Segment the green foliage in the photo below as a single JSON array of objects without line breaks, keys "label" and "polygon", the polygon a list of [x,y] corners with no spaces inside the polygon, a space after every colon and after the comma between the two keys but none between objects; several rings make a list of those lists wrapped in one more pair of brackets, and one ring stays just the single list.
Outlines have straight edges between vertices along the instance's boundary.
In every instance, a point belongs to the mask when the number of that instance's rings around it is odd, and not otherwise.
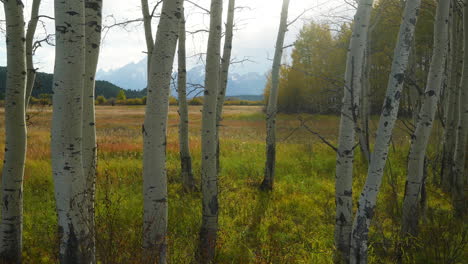
[{"label": "green foliage", "polygon": [[116,99],[119,100],[123,100],[123,101],[127,99],[126,95],[124,90],[122,88],[122,91],[121,89],[117,95]]},{"label": "green foliage", "polygon": [[[53,75],[39,72],[36,77],[35,84],[32,92],[32,96],[38,98],[40,94],[52,94],[52,89]],[[101,81],[97,80],[96,83],[96,95],[101,95],[107,98],[117,97],[119,91],[123,89],[109,82],[105,81]],[[6,67],[0,67],[0,95],[4,94],[6,83]],[[138,98],[143,97],[146,93],[146,89],[140,91],[132,90],[125,90],[126,96],[129,98]]]},{"label": "green foliage", "polygon": [[[351,25],[343,24],[338,32],[333,34],[328,25],[311,22],[304,25],[298,36],[293,48],[290,59],[291,64],[281,67],[278,105],[279,111],[287,113],[338,113],[341,106],[342,92],[344,85],[343,81],[345,70],[347,52],[351,35]],[[382,0],[376,2],[372,10],[371,29],[369,42],[370,48],[370,56],[367,61],[371,64],[369,73],[371,95],[370,102],[372,113],[380,113],[382,107],[393,57],[393,52],[395,47],[403,10],[402,1],[398,0]],[[432,55],[433,35],[433,27],[436,4],[434,0],[423,0],[422,7],[418,18],[414,48],[410,60],[410,64],[402,102],[402,113],[411,112],[411,104],[420,99],[418,89],[424,88],[426,84],[427,74]],[[267,83],[265,90],[265,100],[267,100],[271,83],[271,77]]]},{"label": "green foliage", "polygon": [[[292,63],[288,66],[283,66],[280,70],[280,79],[278,107],[280,112],[293,113],[305,112],[314,113],[325,113],[336,112],[337,106],[337,102],[339,102],[340,92],[336,92],[337,86],[341,85],[344,74],[344,65],[346,61],[346,52],[347,48],[342,44],[349,41],[350,29],[345,24],[336,36],[333,36],[330,28],[328,25],[311,22],[303,27],[296,41],[291,55]],[[267,101],[271,87],[271,76],[269,76],[264,96]]]},{"label": "green foliage", "polygon": [[203,99],[199,97],[196,97],[188,101],[188,104],[191,105],[200,106],[198,105],[203,105]]},{"label": "green foliage", "polygon": [[96,101],[97,104],[102,105],[106,103],[107,101],[105,97],[101,95],[99,96],[97,96]]}]

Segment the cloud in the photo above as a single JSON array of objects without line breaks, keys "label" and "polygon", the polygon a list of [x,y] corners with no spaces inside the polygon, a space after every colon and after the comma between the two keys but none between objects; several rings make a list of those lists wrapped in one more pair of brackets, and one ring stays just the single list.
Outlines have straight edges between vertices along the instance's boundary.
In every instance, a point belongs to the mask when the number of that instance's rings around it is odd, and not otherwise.
[{"label": "cloud", "polygon": [[[239,59],[249,58],[252,62],[234,66],[237,70],[246,72],[250,71],[265,72],[271,67],[269,59],[273,56],[274,48],[278,27],[282,0],[236,0],[236,6],[248,7],[236,13],[236,25],[238,29],[235,33],[233,47],[233,56]],[[106,34],[103,42],[99,64],[99,69],[109,70],[121,67],[126,64],[144,59],[146,47],[143,30],[141,23],[134,23],[126,29],[113,28]],[[139,1],[118,0],[104,0],[104,23],[108,25],[115,21],[122,21],[141,17],[141,7]],[[330,10],[343,5],[341,0],[317,0],[313,1],[291,0],[289,17],[292,19],[299,15],[304,9],[313,8],[304,16],[310,19],[318,20]],[[192,31],[199,29],[209,29],[209,16],[203,13],[203,11],[186,2],[187,30]],[[37,66],[41,71],[52,72],[54,61],[54,48],[45,46],[38,50],[35,59]],[[206,52],[206,34],[188,35],[187,40],[188,56]],[[286,39],[286,44],[292,43],[304,21],[299,20],[295,25],[291,26]],[[41,14],[53,16],[53,0],[42,0]],[[53,21],[45,20],[45,27],[39,26],[38,31],[38,39],[45,36],[44,28],[51,34],[54,29]],[[6,59],[5,42],[0,40],[0,65],[6,65]],[[210,0],[198,0],[197,4],[209,9]],[[32,0],[26,0],[25,15],[27,19]],[[188,60],[192,65],[197,64],[197,59]],[[157,25],[155,20],[152,30],[156,30]],[[3,9],[0,18],[4,19]],[[152,6],[157,1],[151,0]],[[225,5],[229,2],[225,0]]]}]

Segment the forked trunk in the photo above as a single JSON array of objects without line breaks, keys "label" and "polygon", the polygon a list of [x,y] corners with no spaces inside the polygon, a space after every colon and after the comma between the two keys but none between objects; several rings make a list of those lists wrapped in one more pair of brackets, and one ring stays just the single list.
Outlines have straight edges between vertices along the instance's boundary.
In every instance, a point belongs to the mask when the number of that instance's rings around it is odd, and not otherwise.
[{"label": "forked trunk", "polygon": [[166,156],[166,136],[171,76],[178,36],[179,22],[181,16],[182,0],[164,0],[154,46],[151,56],[151,61],[149,69],[146,114],[143,129],[143,193],[144,197],[143,230],[143,263],[166,263],[167,247],[167,230],[168,210]]}]

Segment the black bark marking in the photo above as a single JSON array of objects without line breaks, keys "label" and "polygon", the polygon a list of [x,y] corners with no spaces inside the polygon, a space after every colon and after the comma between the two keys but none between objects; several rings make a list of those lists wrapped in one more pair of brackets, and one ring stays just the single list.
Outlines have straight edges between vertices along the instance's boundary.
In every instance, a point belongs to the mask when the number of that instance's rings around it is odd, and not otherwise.
[{"label": "black bark marking", "polygon": [[217,215],[218,211],[218,207],[219,207],[218,203],[218,199],[217,195],[213,195],[211,199],[208,206],[209,206],[210,211],[212,215]]}]

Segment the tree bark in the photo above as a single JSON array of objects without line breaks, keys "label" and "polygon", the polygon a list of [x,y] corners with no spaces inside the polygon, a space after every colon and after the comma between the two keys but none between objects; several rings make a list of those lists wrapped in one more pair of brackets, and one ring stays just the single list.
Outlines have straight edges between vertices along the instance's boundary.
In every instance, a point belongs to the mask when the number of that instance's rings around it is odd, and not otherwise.
[{"label": "tree bark", "polygon": [[182,7],[179,31],[178,62],[178,103],[179,109],[178,111],[180,120],[179,121],[179,147],[181,166],[181,175],[183,187],[187,191],[193,191],[196,189],[195,182],[192,170],[192,161],[189,146],[189,123],[188,108],[186,92],[187,73],[186,68],[186,32],[185,23],[184,10]]},{"label": "tree bark", "polygon": [[153,51],[154,47],[154,40],[152,34],[152,17],[149,11],[149,7],[148,0],[141,0],[142,8],[143,22],[145,35],[145,39],[147,48],[147,77],[149,80],[150,69],[151,59],[151,55]]},{"label": "tree bark", "polygon": [[352,186],[353,172],[354,152],[356,131],[359,127],[357,118],[359,115],[361,88],[362,84],[361,82],[364,59],[367,43],[367,37],[369,29],[370,15],[372,8],[373,0],[360,0],[354,20],[354,26],[347,56],[347,60],[345,78],[344,97],[342,103],[341,117],[336,165],[335,200],[336,205],[335,228],[335,245],[337,249],[337,257],[334,259],[339,263],[345,263],[349,261],[350,238],[352,224]]},{"label": "tree bark", "polygon": [[217,151],[216,155],[217,163],[217,169],[219,173],[220,168],[220,164],[219,160],[220,150],[219,131],[221,125],[223,108],[225,100],[228,81],[229,68],[230,66],[232,49],[233,35],[234,20],[235,8],[235,0],[229,0],[228,8],[228,12],[226,25],[224,45],[223,55],[221,61],[220,81],[218,94],[217,101],[217,114],[216,133]]},{"label": "tree bark", "polygon": [[454,180],[453,193],[453,206],[455,210],[455,214],[460,217],[463,217],[466,213],[466,202],[464,196],[464,190],[466,178],[465,175],[466,149],[467,145],[468,127],[468,0],[464,0],[463,19],[463,43],[464,49],[462,75],[460,87],[460,102],[458,128],[457,133],[458,133],[455,151],[453,176]]},{"label": "tree bark", "polygon": [[424,174],[425,156],[437,108],[439,97],[443,83],[444,72],[447,55],[449,41],[448,26],[450,6],[450,1],[440,1],[437,6],[436,19],[434,26],[434,48],[431,65],[429,71],[427,85],[424,98],[417,118],[416,128],[413,134],[408,161],[408,166],[404,200],[402,210],[402,235],[416,235],[419,218],[419,208],[418,203],[423,184]]},{"label": "tree bark", "polygon": [[218,89],[220,73],[220,57],[222,22],[222,14],[223,0],[212,0],[210,11],[210,26],[207,51],[205,85],[204,100],[202,118],[202,162],[201,166],[202,194],[202,225],[200,231],[199,251],[197,256],[200,263],[212,263],[215,255],[216,244],[218,225],[218,181],[216,159],[216,151],[217,147],[216,142],[216,112]]},{"label": "tree bark", "polygon": [[25,101],[25,107],[27,108],[29,104],[30,99],[34,85],[36,77],[36,69],[34,68],[33,53],[33,45],[34,37],[39,19],[39,8],[42,0],[33,0],[31,14],[31,18],[28,24],[26,36],[26,53],[27,73],[27,77]]},{"label": "tree bark", "polygon": [[82,121],[83,131],[82,151],[83,159],[83,171],[86,183],[85,190],[85,206],[86,210],[83,213],[86,223],[89,228],[89,237],[86,238],[87,242],[87,246],[86,250],[90,260],[95,264],[95,239],[94,216],[95,185],[97,165],[97,152],[95,114],[95,78],[99,55],[101,41],[102,19],[102,0],[85,0],[85,34],[86,38],[85,43],[85,73],[83,95],[83,123]]},{"label": "tree bark", "polygon": [[283,0],[279,30],[277,38],[271,76],[272,82],[271,88],[268,100],[266,115],[266,129],[267,133],[266,140],[266,159],[264,179],[260,188],[263,190],[272,190],[273,188],[275,174],[276,156],[276,120],[278,99],[279,87],[279,76],[285,36],[288,27],[287,20],[288,18],[289,0]]},{"label": "tree bark", "polygon": [[23,206],[23,180],[26,155],[26,142],[25,103],[25,95],[27,71],[25,58],[26,52],[25,43],[24,20],[23,12],[24,6],[22,1],[7,1],[3,3],[6,23],[7,67],[7,72],[5,106],[5,150],[1,184],[2,184],[2,206],[0,228],[0,263],[21,263]]},{"label": "tree bark", "polygon": [[414,33],[421,0],[407,0],[402,22],[397,43],[394,54],[391,72],[389,78],[386,97],[384,101],[383,110],[379,123],[374,149],[372,155],[367,178],[364,188],[359,199],[358,210],[353,223],[351,238],[350,263],[367,263],[367,246],[369,229],[376,203],[378,193],[381,185],[384,168],[387,160],[390,141],[392,133],[397,117],[403,84],[408,63],[408,59],[414,37]]},{"label": "tree bark", "polygon": [[153,51],[151,55],[150,73],[148,77],[148,87],[146,112],[143,130],[144,143],[143,164],[144,221],[143,226],[143,255],[145,263],[166,263],[167,247],[167,222],[168,218],[166,155],[166,137],[170,86],[171,76],[178,36],[179,22],[183,0],[164,0]]},{"label": "tree bark", "polygon": [[70,1],[55,0],[56,51],[53,88],[53,107],[51,144],[52,160],[52,167],[55,185],[55,193],[58,217],[60,244],[59,258],[61,263],[91,263],[87,251],[87,240],[89,233],[82,211],[86,210],[84,203],[85,199],[86,181],[83,171],[82,148],[83,93],[85,70],[85,0]]},{"label": "tree bark", "polygon": [[441,168],[441,184],[444,191],[449,192],[451,189],[453,182],[452,171],[454,163],[453,162],[457,135],[456,131],[458,123],[459,107],[459,86],[461,71],[463,60],[461,57],[461,48],[459,44],[462,35],[459,22],[460,18],[456,9],[455,1],[452,1],[452,16],[450,20],[450,49],[447,65],[448,69],[447,74],[446,101],[445,106],[445,125],[443,151],[443,158]]}]

